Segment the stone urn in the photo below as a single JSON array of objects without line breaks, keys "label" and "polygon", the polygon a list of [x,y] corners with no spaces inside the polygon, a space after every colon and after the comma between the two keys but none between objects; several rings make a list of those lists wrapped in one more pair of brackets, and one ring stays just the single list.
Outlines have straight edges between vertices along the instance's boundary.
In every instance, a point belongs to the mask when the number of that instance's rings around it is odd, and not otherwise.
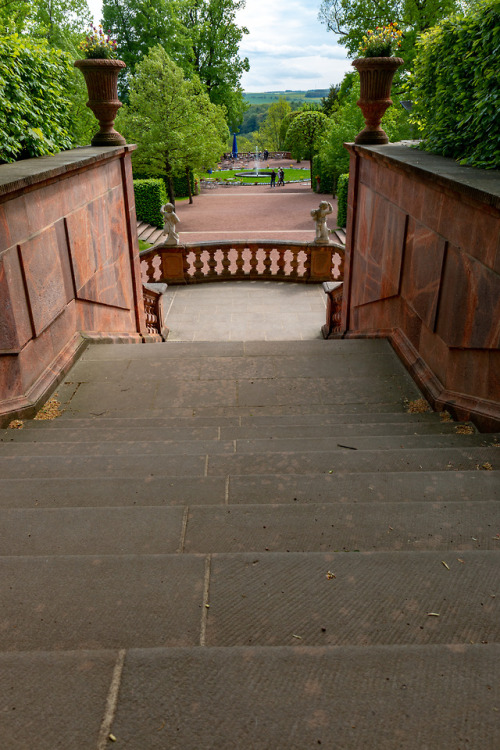
[{"label": "stone urn", "polygon": [[367,57],[355,59],[352,64],[358,71],[360,75],[360,98],[357,103],[362,111],[366,125],[364,129],[355,138],[355,144],[364,144],[381,145],[389,142],[388,137],[380,125],[383,115],[389,106],[393,103],[390,97],[392,81],[395,71],[404,62],[402,58],[392,57]]},{"label": "stone urn", "polygon": [[117,85],[118,73],[127,66],[123,61],[114,59],[82,59],[74,62],[74,66],[78,68],[84,76],[87,87],[89,99],[87,105],[92,111],[99,123],[101,129],[92,137],[91,146],[114,146],[125,145],[126,141],[114,128],[114,122],[118,110],[122,105],[118,98]]}]

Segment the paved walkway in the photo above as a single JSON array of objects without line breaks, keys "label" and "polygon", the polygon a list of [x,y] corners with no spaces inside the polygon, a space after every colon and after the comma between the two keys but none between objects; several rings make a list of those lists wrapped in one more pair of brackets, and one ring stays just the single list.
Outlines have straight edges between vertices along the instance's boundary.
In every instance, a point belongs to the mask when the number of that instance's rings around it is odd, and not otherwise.
[{"label": "paved walkway", "polygon": [[169,286],[166,296],[168,313],[166,323],[170,330],[168,341],[237,341],[304,340],[322,338],[320,329],[325,322],[326,298],[321,285],[304,285],[286,282],[258,281],[227,281],[191,286]]},{"label": "paved walkway", "polygon": [[[169,341],[238,341],[303,340],[321,338],[321,327],[325,321],[326,299],[321,285],[304,285],[284,282],[230,281],[183,287],[169,287],[166,298],[168,313],[166,323],[170,330]],[[295,183],[272,189],[267,185],[209,189],[196,196],[192,205],[185,201],[176,203],[176,212],[180,219],[179,227],[180,243],[226,239],[266,239],[313,241],[315,234],[314,223],[310,215],[311,209],[316,208],[323,197],[312,192],[309,183]],[[333,216],[330,226],[335,227],[336,207],[335,201]],[[269,161],[269,166],[279,166],[282,162]]]},{"label": "paved walkway", "polygon": [[[194,197],[194,203],[190,205],[187,201],[176,202],[176,212],[180,220],[178,227],[180,242],[195,242],[228,239],[266,239],[306,241],[314,240],[315,226],[310,214],[311,209],[318,207],[320,200],[328,199],[333,204],[333,212],[328,224],[332,228],[336,228],[337,202],[332,197],[315,194],[308,183],[290,183],[282,187],[270,188],[270,184],[211,188],[202,190],[200,195]],[[268,166],[290,165],[290,161],[281,162],[269,160]],[[298,171],[298,175],[307,175],[307,172]],[[300,166],[307,166],[309,162],[302,162]],[[249,169],[254,166],[250,161]]]}]

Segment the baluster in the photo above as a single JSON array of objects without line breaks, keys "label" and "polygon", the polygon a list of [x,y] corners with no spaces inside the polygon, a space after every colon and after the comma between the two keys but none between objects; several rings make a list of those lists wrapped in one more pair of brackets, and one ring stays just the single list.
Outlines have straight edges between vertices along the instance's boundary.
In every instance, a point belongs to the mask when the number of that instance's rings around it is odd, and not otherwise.
[{"label": "baluster", "polygon": [[250,277],[255,278],[259,276],[257,268],[258,264],[258,255],[262,252],[257,245],[249,245],[250,255]]},{"label": "baluster", "polygon": [[143,259],[140,264],[141,277],[141,281],[143,284],[148,282],[149,278],[148,277],[148,263],[146,259]]},{"label": "baluster", "polygon": [[193,275],[195,279],[199,280],[204,278],[204,275],[202,271],[204,263],[201,257],[203,251],[199,248],[195,248],[197,249],[193,249],[194,257],[195,255],[195,260],[193,264],[194,268],[194,273]]},{"label": "baluster", "polygon": [[240,278],[244,276],[243,266],[244,266],[243,252],[243,248],[241,246],[236,248],[236,277]]},{"label": "baluster", "polygon": [[227,278],[231,277],[231,272],[230,268],[231,264],[229,257],[230,248],[228,247],[221,248],[223,257],[222,260],[222,267],[223,269],[221,275],[222,277]]},{"label": "baluster", "polygon": [[207,250],[208,254],[208,262],[207,260],[208,269],[207,278],[217,278],[217,261],[215,256],[217,251],[220,248],[216,247],[211,248]]},{"label": "baluster", "polygon": [[264,259],[263,264],[264,265],[263,276],[264,277],[268,278],[272,276],[271,268],[272,264],[271,253],[273,248],[263,248],[264,255]]}]

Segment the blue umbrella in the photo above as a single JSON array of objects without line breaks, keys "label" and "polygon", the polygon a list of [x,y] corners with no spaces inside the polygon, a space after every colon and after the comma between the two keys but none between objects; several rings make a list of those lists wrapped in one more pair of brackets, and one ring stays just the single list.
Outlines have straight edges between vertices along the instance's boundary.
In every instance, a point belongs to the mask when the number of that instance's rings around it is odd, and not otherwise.
[{"label": "blue umbrella", "polygon": [[233,134],[233,139],[232,154],[233,158],[236,158],[238,155],[238,151],[236,135],[237,134]]}]

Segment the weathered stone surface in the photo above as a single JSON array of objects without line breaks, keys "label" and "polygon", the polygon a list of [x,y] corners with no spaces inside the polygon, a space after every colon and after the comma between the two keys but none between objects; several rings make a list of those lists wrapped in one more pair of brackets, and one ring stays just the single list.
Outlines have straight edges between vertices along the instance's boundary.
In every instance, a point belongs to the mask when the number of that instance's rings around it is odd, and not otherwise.
[{"label": "weathered stone surface", "polygon": [[[349,198],[349,230],[347,239],[345,296],[342,329],[347,335],[388,337],[432,405],[448,408],[459,419],[472,418],[481,429],[495,432],[500,424],[500,388],[493,372],[499,368],[497,360],[500,347],[500,201],[500,181],[498,172],[460,167],[456,162],[395,144],[374,147],[351,146],[351,175],[360,174],[357,181],[351,180]],[[495,358],[485,356],[484,350],[490,350]]]}]

